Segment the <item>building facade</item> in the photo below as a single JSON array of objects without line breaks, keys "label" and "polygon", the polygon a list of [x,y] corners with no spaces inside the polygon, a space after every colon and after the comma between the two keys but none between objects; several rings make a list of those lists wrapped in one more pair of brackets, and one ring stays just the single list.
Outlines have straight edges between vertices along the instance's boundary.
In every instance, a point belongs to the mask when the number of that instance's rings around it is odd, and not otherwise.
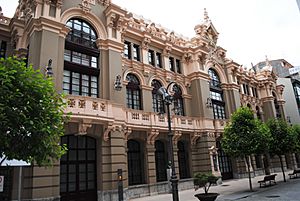
[{"label": "building facade", "polygon": [[[255,71],[259,71],[260,69],[267,68],[273,71],[274,73],[278,78],[277,83],[280,85],[284,85],[285,89],[283,95],[284,100],[285,98],[286,103],[285,105],[286,117],[285,117],[288,122],[292,124],[299,124],[300,122],[300,101],[299,97],[300,91],[300,84],[299,67],[295,67],[285,60],[284,59],[270,60],[266,57],[266,61],[257,63],[254,68]],[[294,99],[290,97],[295,97]]]},{"label": "building facade", "polygon": [[[164,109],[161,96],[156,93],[159,88],[175,81],[170,90],[174,98],[171,107],[171,111],[175,165],[179,183],[179,189],[193,188],[192,175],[196,172],[204,172],[211,171],[225,179],[245,177],[247,167],[243,159],[234,159],[227,156],[222,150],[220,141],[224,127],[231,114],[241,106],[248,106],[253,110],[256,116],[264,121],[277,116],[285,117],[283,93],[284,86],[276,84],[276,75],[271,71],[266,69],[259,72],[247,71],[237,63],[226,57],[226,50],[217,45],[218,33],[205,10],[203,22],[195,27],[195,37],[188,39],[167,31],[167,29],[127,11],[107,0],[20,0],[15,16],[11,19],[2,16],[0,21],[1,57],[13,55],[27,58],[27,62],[45,73],[50,59],[52,60],[53,77],[57,91],[67,93],[68,106],[66,112],[72,112],[70,121],[65,125],[65,135],[61,140],[68,148],[68,152],[52,167],[46,168],[33,165],[25,169],[22,179],[22,199],[31,200],[66,200],[113,201],[118,200],[118,169],[122,169],[125,199],[161,193],[169,192],[167,140],[168,127],[167,116],[161,113]],[[251,169],[254,174],[263,174],[266,169],[273,171],[279,167],[279,161],[276,157],[266,160],[266,156],[251,156],[252,165]],[[15,200],[17,196],[17,170],[12,171],[11,199]],[[288,155],[286,162],[288,167],[296,166],[295,155]]]}]

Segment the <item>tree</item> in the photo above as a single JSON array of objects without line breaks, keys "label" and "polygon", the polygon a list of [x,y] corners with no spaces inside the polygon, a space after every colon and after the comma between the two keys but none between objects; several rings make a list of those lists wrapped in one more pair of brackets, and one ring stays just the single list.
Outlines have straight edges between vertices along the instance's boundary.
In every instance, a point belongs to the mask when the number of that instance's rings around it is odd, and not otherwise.
[{"label": "tree", "polygon": [[242,107],[232,114],[230,121],[225,127],[224,132],[221,143],[225,153],[234,157],[245,158],[248,170],[248,174],[250,190],[252,191],[252,187],[250,169],[250,164],[249,157],[253,154],[260,154],[265,152],[268,147],[268,143],[267,143],[270,139],[270,134],[268,129],[265,124],[264,124],[259,120],[254,118],[254,114],[253,114],[252,110],[247,107]]},{"label": "tree", "polygon": [[64,133],[64,113],[65,103],[62,96],[56,92],[52,79],[43,76],[38,70],[34,70],[31,66],[27,67],[24,61],[12,57],[5,59],[0,59],[0,148],[0,158],[3,158],[0,164],[6,159],[13,159],[22,160],[30,163],[35,162],[39,165],[51,165],[53,161],[60,158],[65,151],[65,147],[60,145],[60,138]]},{"label": "tree", "polygon": [[271,137],[270,147],[269,149],[271,154],[277,155],[278,156],[280,160],[281,168],[283,174],[284,182],[286,182],[286,180],[283,166],[282,155],[286,154],[287,153],[291,153],[295,151],[297,147],[297,141],[296,134],[292,127],[288,125],[288,124],[285,120],[281,119],[269,119],[267,123],[268,128],[269,127],[272,138]]},{"label": "tree", "polygon": [[300,152],[300,125],[296,124],[295,123],[292,127],[294,134],[296,138],[296,147],[295,152],[298,153]]}]

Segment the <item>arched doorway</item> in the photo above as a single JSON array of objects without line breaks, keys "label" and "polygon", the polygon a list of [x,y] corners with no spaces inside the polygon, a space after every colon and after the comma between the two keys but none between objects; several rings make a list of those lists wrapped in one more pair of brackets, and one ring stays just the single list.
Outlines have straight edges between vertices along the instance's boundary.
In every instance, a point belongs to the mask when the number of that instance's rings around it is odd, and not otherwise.
[{"label": "arched doorway", "polygon": [[80,136],[69,135],[61,137],[62,144],[66,144],[68,148],[67,154],[63,155],[60,161],[60,189],[61,201],[87,201],[85,200],[94,201],[98,200],[97,199],[96,170],[96,141],[94,138],[87,136]]}]

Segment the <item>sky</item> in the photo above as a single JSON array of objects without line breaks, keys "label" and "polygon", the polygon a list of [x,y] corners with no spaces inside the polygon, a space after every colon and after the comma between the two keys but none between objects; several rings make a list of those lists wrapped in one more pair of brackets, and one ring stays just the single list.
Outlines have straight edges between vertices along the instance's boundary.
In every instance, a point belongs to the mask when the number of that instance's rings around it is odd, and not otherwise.
[{"label": "sky", "polygon": [[[227,57],[246,67],[251,67],[251,63],[255,64],[261,61],[265,61],[266,55],[269,60],[279,59],[283,58],[295,66],[300,66],[300,14],[296,0],[183,0],[118,0],[112,0],[112,2],[120,6],[130,12],[140,15],[151,21],[186,37],[191,38],[195,36],[194,26],[200,24],[203,19],[204,7],[206,9],[213,24],[219,33],[218,45],[227,50]],[[0,0],[0,5],[5,16],[12,17],[19,0]]]}]

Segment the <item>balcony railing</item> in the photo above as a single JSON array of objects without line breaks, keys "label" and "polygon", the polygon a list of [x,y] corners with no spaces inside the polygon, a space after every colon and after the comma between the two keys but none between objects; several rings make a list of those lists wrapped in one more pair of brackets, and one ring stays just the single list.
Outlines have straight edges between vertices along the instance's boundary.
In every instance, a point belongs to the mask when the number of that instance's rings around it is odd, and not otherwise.
[{"label": "balcony railing", "polygon": [[[124,122],[128,126],[134,128],[142,128],[149,129],[153,128],[163,130],[167,130],[167,116],[151,112],[147,112],[125,108],[121,105],[114,104],[107,100],[96,98],[87,97],[79,96],[68,96],[67,99],[68,104],[66,112],[71,112],[71,118],[83,118],[94,119],[94,121],[99,121],[103,123],[116,121],[120,122]],[[171,123],[173,130],[179,129],[184,132],[192,132],[196,131],[218,129],[223,129],[224,125],[224,120],[217,120],[201,118],[191,117],[187,117],[172,115]]]}]

